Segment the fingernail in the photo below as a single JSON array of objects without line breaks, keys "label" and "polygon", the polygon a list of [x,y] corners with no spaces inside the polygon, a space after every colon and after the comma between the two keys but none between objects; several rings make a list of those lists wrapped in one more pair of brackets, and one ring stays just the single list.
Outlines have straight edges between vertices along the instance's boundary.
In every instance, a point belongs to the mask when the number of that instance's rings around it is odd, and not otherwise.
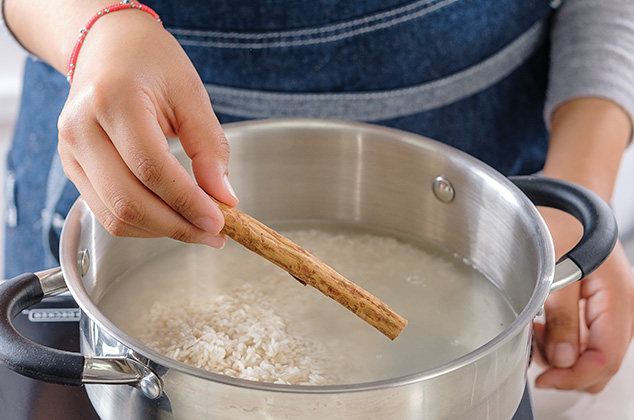
[{"label": "fingernail", "polygon": [[205,238],[200,242],[204,245],[205,245],[209,246],[213,248],[220,249],[224,248],[225,245],[227,240],[227,236],[225,235],[221,235],[217,236],[209,236]]},{"label": "fingernail", "polygon": [[219,233],[223,226],[221,225],[219,221],[213,218],[205,216],[206,217],[201,217],[198,221],[198,226],[207,232],[215,236]]},{"label": "fingernail", "polygon": [[239,200],[230,182],[227,174],[225,173],[223,177],[223,182],[225,187],[234,198],[238,201],[240,201]]},{"label": "fingernail", "polygon": [[568,343],[560,343],[555,346],[553,353],[553,357],[551,363],[555,366],[559,368],[569,368],[575,363],[576,359],[576,353],[572,345]]}]

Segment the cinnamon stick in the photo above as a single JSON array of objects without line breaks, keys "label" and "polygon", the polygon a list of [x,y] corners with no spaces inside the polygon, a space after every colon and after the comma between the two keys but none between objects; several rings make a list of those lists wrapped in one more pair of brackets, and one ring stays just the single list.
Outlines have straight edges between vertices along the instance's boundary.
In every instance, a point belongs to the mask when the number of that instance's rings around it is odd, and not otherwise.
[{"label": "cinnamon stick", "polygon": [[223,203],[216,201],[225,218],[225,225],[222,232],[251,251],[263,257],[289,273],[304,285],[310,285],[342,305],[392,340],[398,336],[407,324],[407,320],[397,314],[378,298],[344,277],[322,261],[317,258],[289,239],[280,234],[248,215]]}]

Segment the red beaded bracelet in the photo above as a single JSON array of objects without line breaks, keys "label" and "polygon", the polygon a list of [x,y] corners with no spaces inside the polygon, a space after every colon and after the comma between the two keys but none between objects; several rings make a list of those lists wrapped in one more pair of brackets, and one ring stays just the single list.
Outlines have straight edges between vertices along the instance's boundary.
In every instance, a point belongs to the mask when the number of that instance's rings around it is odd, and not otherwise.
[{"label": "red beaded bracelet", "polygon": [[119,3],[117,3],[102,9],[93,16],[83,28],[81,28],[79,37],[75,45],[71,54],[68,67],[67,80],[71,85],[72,82],[78,54],[88,32],[97,20],[104,15],[115,11],[135,8],[150,14],[162,25],[162,21],[157,13],[149,7],[140,3],[131,2],[128,0],[124,0]]}]

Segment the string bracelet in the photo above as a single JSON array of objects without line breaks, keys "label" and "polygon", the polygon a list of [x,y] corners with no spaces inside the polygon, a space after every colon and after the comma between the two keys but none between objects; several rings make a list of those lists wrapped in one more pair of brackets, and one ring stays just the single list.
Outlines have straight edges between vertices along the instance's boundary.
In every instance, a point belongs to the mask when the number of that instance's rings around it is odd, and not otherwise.
[{"label": "string bracelet", "polygon": [[136,2],[131,2],[128,0],[124,0],[119,3],[114,4],[104,8],[97,12],[79,32],[79,37],[72,51],[69,61],[67,77],[67,81],[72,84],[77,58],[87,34],[96,21],[101,17],[109,13],[126,9],[137,9],[145,12],[154,17],[159,24],[163,24],[158,14],[152,9],[146,5]]}]

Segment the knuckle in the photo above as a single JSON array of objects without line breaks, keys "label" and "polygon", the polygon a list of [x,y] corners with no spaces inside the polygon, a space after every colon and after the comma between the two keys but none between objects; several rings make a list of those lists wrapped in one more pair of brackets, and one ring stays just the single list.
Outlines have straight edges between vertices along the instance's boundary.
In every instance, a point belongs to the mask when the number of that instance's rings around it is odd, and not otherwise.
[{"label": "knuckle", "polygon": [[150,188],[157,185],[160,185],[164,177],[162,169],[159,165],[152,160],[146,157],[141,157],[136,159],[136,173],[138,178],[142,183]]},{"label": "knuckle", "polygon": [[[125,196],[119,196],[114,199],[112,206],[113,217],[126,224],[137,225],[143,220],[143,214],[140,207],[137,203],[137,201]],[[116,221],[112,221],[113,226]]]},{"label": "knuckle", "polygon": [[186,216],[190,214],[192,209],[194,205],[194,199],[197,195],[192,191],[186,190],[188,191],[181,191],[170,200],[170,207],[180,214]]},{"label": "knuckle", "polygon": [[229,159],[230,155],[230,146],[223,132],[219,134],[218,148],[217,153],[219,157],[226,161]]},{"label": "knuckle", "polygon": [[59,146],[60,148],[63,144],[67,144],[71,145],[76,144],[79,138],[79,133],[78,135],[79,128],[78,126],[80,122],[77,118],[69,116],[69,113],[62,112],[58,120],[57,124],[58,132]]},{"label": "knuckle", "polygon": [[215,157],[225,165],[228,163],[230,156],[231,151],[230,146],[223,132],[219,134],[218,140],[214,146],[214,151]]},{"label": "knuckle", "polygon": [[102,226],[106,229],[107,232],[114,236],[121,237],[126,235],[127,229],[127,225],[119,219],[112,213],[104,214],[101,221]]},{"label": "knuckle", "polygon": [[195,236],[191,228],[184,226],[179,226],[169,232],[167,236],[171,238],[182,242],[189,243],[195,243]]},{"label": "knuckle", "polygon": [[220,146],[220,150],[218,154],[219,157],[226,166],[229,161],[230,155],[230,148],[228,144],[221,144]]},{"label": "knuckle", "polygon": [[549,331],[558,330],[567,330],[571,328],[576,328],[577,322],[571,315],[566,312],[559,311],[551,314],[547,317],[547,327]]},{"label": "knuckle", "polygon": [[[112,89],[105,85],[97,82],[90,87],[90,100],[92,107],[98,115],[109,115],[115,108],[116,102],[119,100],[120,96],[117,92],[120,90]],[[125,87],[121,86],[123,90]]]}]

